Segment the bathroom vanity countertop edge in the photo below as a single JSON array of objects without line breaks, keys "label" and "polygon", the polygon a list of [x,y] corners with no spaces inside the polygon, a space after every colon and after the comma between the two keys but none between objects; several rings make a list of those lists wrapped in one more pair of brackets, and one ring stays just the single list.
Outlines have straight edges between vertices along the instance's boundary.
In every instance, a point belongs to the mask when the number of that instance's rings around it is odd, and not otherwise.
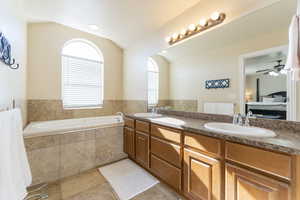
[{"label": "bathroom vanity countertop edge", "polygon": [[[300,155],[300,135],[294,133],[288,130],[273,130],[277,136],[272,138],[262,138],[241,136],[225,134],[226,133],[212,131],[204,127],[204,124],[210,122],[216,122],[212,121],[183,117],[170,115],[164,115],[161,117],[151,118],[147,118],[137,117],[132,114],[126,114],[125,116],[138,120],[145,121],[164,126],[168,127],[182,130],[187,132],[191,132],[195,134],[200,134],[206,136],[222,139],[225,139],[226,141],[235,142],[252,146],[274,151],[296,155]],[[180,124],[172,123],[168,123],[160,121],[161,118],[171,118],[180,122]]]}]

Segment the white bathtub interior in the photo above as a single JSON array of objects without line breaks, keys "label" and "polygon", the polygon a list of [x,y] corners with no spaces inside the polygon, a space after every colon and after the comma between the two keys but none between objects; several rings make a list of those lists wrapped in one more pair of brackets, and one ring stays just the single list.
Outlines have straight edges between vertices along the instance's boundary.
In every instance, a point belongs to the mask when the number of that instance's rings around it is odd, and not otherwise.
[{"label": "white bathtub interior", "polygon": [[70,131],[84,130],[85,129],[99,128],[104,127],[102,128],[108,127],[123,126],[124,122],[122,117],[117,115],[112,115],[114,116],[103,116],[99,117],[81,118],[73,119],[55,120],[49,121],[31,122],[24,130],[24,137],[33,137],[38,136],[55,134],[64,133]]}]

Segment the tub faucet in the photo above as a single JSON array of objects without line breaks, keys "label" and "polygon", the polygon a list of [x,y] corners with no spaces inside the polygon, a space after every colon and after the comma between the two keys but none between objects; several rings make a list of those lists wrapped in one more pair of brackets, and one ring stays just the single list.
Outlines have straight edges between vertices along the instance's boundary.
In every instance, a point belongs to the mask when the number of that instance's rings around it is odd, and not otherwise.
[{"label": "tub faucet", "polygon": [[116,114],[122,116],[120,117],[124,118],[124,114],[121,112],[117,112]]}]

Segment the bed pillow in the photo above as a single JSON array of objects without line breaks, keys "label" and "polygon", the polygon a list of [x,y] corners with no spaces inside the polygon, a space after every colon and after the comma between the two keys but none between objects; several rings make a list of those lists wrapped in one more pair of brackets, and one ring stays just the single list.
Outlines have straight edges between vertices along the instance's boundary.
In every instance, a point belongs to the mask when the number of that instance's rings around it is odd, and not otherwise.
[{"label": "bed pillow", "polygon": [[275,98],[265,97],[263,97],[263,102],[266,103],[270,103],[275,102]]},{"label": "bed pillow", "polygon": [[280,96],[275,96],[274,101],[275,102],[285,102],[285,99],[287,98]]}]

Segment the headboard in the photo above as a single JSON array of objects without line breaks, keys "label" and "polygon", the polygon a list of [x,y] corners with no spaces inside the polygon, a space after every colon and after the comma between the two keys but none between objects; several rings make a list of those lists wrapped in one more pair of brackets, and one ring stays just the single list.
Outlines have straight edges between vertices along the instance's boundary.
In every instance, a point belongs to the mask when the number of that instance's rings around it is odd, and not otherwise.
[{"label": "headboard", "polygon": [[287,97],[287,92],[285,91],[282,91],[278,92],[272,93],[266,96],[268,96],[274,98],[276,97],[274,96],[278,96]]}]

